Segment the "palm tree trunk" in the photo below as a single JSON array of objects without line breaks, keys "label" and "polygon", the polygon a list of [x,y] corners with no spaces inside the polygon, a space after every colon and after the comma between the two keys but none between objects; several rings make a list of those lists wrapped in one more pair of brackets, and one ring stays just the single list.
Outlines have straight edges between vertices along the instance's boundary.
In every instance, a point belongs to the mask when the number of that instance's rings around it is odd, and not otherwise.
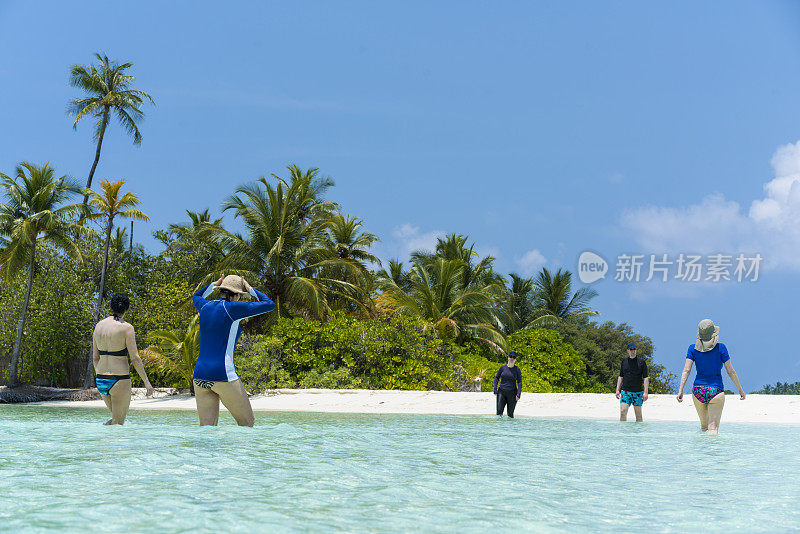
[{"label": "palm tree trunk", "polygon": [[[110,241],[111,237],[111,231],[113,224],[113,218],[109,217],[106,233],[106,239],[104,249],[104,258],[101,271],[101,275],[100,286],[92,326],[98,322],[102,305],[108,261]],[[93,356],[93,337],[89,346],[89,355],[86,374],[84,384],[84,389],[88,389],[95,386]]]},{"label": "palm tree trunk", "polygon": [[[107,106],[104,110],[100,133],[98,139],[95,158],[87,180],[86,189],[91,188],[93,177],[100,158],[101,148],[108,121],[109,108]],[[85,195],[83,201],[84,207],[88,202],[88,195]]]},{"label": "palm tree trunk", "polygon": [[9,384],[12,388],[18,385],[18,363],[21,350],[22,338],[24,329],[24,325],[31,295],[34,276],[36,239],[34,239],[32,246],[29,267],[29,273],[25,297],[21,314],[17,329],[15,343],[13,348],[9,374]]}]

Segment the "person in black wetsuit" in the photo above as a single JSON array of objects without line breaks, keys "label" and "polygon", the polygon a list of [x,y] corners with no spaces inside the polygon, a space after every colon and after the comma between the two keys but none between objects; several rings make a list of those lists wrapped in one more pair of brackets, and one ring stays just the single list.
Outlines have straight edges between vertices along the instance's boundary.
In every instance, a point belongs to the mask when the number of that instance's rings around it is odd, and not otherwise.
[{"label": "person in black wetsuit", "polygon": [[497,415],[502,415],[507,406],[507,412],[509,417],[513,418],[515,406],[521,395],[522,383],[522,377],[520,369],[515,365],[517,353],[511,350],[508,355],[508,363],[501,366],[496,375],[494,381],[494,391],[497,401]]}]

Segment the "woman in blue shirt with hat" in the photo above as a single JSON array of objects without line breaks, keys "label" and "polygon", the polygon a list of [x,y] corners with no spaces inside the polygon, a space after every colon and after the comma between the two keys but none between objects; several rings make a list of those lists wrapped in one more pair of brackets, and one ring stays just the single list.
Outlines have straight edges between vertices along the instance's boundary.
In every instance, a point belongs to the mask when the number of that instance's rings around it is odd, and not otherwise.
[{"label": "woman in blue shirt with hat", "polygon": [[719,328],[709,319],[703,319],[698,326],[698,334],[695,344],[689,346],[677,397],[678,402],[682,402],[684,387],[692,368],[693,363],[697,365],[697,371],[692,390],[694,404],[700,420],[702,431],[706,431],[710,434],[717,434],[725,401],[724,387],[721,374],[723,365],[738,389],[741,401],[745,399],[746,395],[740,384],[738,377],[731,363],[727,348],[723,343],[719,343]]}]

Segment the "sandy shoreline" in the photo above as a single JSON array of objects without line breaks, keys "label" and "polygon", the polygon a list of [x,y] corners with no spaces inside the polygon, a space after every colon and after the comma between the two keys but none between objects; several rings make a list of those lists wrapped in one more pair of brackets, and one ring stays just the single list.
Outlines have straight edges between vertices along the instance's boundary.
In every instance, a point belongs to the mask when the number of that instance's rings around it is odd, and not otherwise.
[{"label": "sandy shoreline", "polygon": [[[292,390],[282,389],[250,397],[254,411],[290,411],[344,413],[417,414],[485,415],[494,413],[495,397],[490,393],[426,391],[324,390],[320,389]],[[569,418],[617,420],[619,401],[611,394],[565,393],[524,393],[516,409],[516,415],[522,417]],[[727,395],[722,421],[739,422],[785,424],[800,424],[800,396],[760,395],[753,394],[742,401],[735,395]],[[644,419],[656,421],[697,421],[690,394],[685,394],[683,403],[678,403],[673,395],[651,395],[643,408]],[[159,409],[180,410],[195,410],[195,400],[188,395],[161,395],[151,399],[143,398],[143,390],[136,390],[130,411]],[[32,405],[74,407],[105,407],[102,400],[86,401],[51,401],[27,404]],[[632,408],[628,419],[633,419]]]}]

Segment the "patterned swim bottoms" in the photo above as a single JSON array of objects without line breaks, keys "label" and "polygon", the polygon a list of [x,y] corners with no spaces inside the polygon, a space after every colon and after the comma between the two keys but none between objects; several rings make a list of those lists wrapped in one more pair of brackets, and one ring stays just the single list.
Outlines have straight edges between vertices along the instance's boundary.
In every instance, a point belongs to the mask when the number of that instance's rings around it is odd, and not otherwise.
[{"label": "patterned swim bottoms", "polygon": [[695,398],[704,404],[708,404],[714,397],[720,393],[723,393],[724,390],[717,387],[701,386],[693,387],[692,392]]},{"label": "patterned swim bottoms", "polygon": [[198,379],[194,379],[194,385],[206,389],[210,389],[214,386],[215,382],[211,381],[202,380]]},{"label": "patterned swim bottoms", "polygon": [[638,406],[643,406],[643,391],[635,392],[631,392],[623,390],[621,392],[620,403],[624,403],[629,405]]}]

